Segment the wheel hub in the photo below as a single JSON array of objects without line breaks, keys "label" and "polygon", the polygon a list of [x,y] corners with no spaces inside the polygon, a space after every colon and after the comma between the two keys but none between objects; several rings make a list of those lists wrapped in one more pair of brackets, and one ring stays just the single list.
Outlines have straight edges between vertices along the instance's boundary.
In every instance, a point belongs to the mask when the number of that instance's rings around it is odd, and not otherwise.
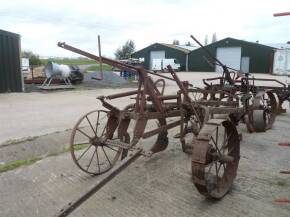
[{"label": "wheel hub", "polygon": [[90,143],[96,147],[101,146],[105,146],[106,144],[105,145],[106,139],[105,137],[96,137],[92,139],[91,139]]}]

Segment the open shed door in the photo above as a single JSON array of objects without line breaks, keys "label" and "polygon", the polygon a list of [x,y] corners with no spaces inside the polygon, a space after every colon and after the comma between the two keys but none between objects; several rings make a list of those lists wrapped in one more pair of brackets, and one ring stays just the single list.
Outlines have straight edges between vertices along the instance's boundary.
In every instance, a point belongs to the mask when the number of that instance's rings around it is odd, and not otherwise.
[{"label": "open shed door", "polygon": [[[227,66],[235,69],[240,70],[241,66],[241,47],[220,47],[218,48],[217,49],[216,56],[218,60],[220,60],[223,64]],[[216,65],[216,72],[221,72],[223,71],[222,67]]]},{"label": "open shed door", "polygon": [[153,59],[165,59],[165,51],[151,51],[150,54],[150,70],[152,70],[152,67]]}]

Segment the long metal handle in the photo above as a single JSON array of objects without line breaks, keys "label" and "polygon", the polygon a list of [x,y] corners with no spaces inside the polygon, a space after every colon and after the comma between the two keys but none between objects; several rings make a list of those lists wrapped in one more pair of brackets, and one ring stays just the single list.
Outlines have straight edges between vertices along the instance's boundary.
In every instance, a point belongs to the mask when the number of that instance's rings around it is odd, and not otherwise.
[{"label": "long metal handle", "polygon": [[171,78],[160,74],[157,74],[151,71],[141,68],[136,67],[114,60],[104,57],[102,57],[102,60],[99,59],[101,58],[97,56],[69,45],[64,42],[58,42],[58,46],[62,48],[79,54],[87,57],[91,59],[95,60],[99,62],[102,61],[104,63],[115,67],[124,71],[127,71],[133,73],[139,73],[139,70],[143,70],[142,71],[152,75],[164,78],[170,80],[174,81],[175,80]]},{"label": "long metal handle", "polygon": [[141,156],[142,149],[139,149],[131,156],[126,159],[128,160],[124,160],[120,162],[122,163],[118,165],[108,172],[106,176],[99,182],[86,192],[80,197],[77,199],[69,203],[62,209],[56,214],[52,217],[65,217],[67,216],[83,203],[99,190],[108,182],[114,178],[117,175],[124,169]]}]

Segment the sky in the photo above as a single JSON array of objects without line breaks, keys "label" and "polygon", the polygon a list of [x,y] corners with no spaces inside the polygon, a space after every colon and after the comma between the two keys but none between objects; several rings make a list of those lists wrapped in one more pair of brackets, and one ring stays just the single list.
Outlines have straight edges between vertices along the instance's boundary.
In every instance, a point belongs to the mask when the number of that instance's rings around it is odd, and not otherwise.
[{"label": "sky", "polygon": [[97,36],[101,35],[102,52],[103,56],[114,57],[114,51],[129,39],[134,41],[138,50],[156,42],[171,43],[175,38],[183,44],[189,41],[194,44],[190,37],[191,33],[203,43],[206,35],[211,42],[212,33],[216,32],[217,40],[229,37],[267,44],[268,43],[285,43],[290,40],[290,16],[278,17],[273,17],[273,13],[290,11],[290,0],[263,1],[259,0],[222,0],[123,0],[117,1],[107,0],[11,0],[0,0],[0,29],[17,33],[21,35],[22,50],[29,50],[43,57],[72,57],[79,56],[68,51],[58,48],[56,44],[60,41],[93,53],[98,53],[97,47]]}]

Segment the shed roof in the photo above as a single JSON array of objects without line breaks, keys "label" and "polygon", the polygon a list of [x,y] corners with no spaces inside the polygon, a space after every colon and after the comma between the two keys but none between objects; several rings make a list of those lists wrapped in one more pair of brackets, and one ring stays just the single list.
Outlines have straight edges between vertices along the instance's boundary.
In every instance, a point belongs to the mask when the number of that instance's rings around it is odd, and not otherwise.
[{"label": "shed roof", "polygon": [[[275,47],[268,45],[261,44],[256,42],[251,42],[244,40],[237,39],[229,37],[222,39],[213,43],[206,45],[205,47],[214,45],[220,43],[220,42],[229,40],[233,41],[237,41],[237,42],[250,44],[254,46],[262,47],[266,47],[271,49],[275,48]],[[197,48],[200,49],[202,48]],[[191,52],[193,52],[192,50]]]},{"label": "shed roof", "polygon": [[20,37],[20,35],[16,33],[7,31],[2,29],[0,29],[0,33],[3,34],[15,37]]},{"label": "shed roof", "polygon": [[181,45],[177,45],[162,43],[158,43],[168,47],[179,50],[185,53],[190,53],[191,51],[196,49],[200,47],[193,46]]},{"label": "shed roof", "polygon": [[152,44],[144,48],[134,52],[135,53],[139,52],[151,46],[158,44],[165,46],[169,48],[175,49],[184,53],[187,54],[194,50],[200,48],[196,46],[194,46],[180,45],[176,45],[164,43],[156,43]]},{"label": "shed roof", "polygon": [[279,49],[290,49],[290,44],[284,43],[274,43],[270,44],[265,44],[268,46],[273,47]]}]

